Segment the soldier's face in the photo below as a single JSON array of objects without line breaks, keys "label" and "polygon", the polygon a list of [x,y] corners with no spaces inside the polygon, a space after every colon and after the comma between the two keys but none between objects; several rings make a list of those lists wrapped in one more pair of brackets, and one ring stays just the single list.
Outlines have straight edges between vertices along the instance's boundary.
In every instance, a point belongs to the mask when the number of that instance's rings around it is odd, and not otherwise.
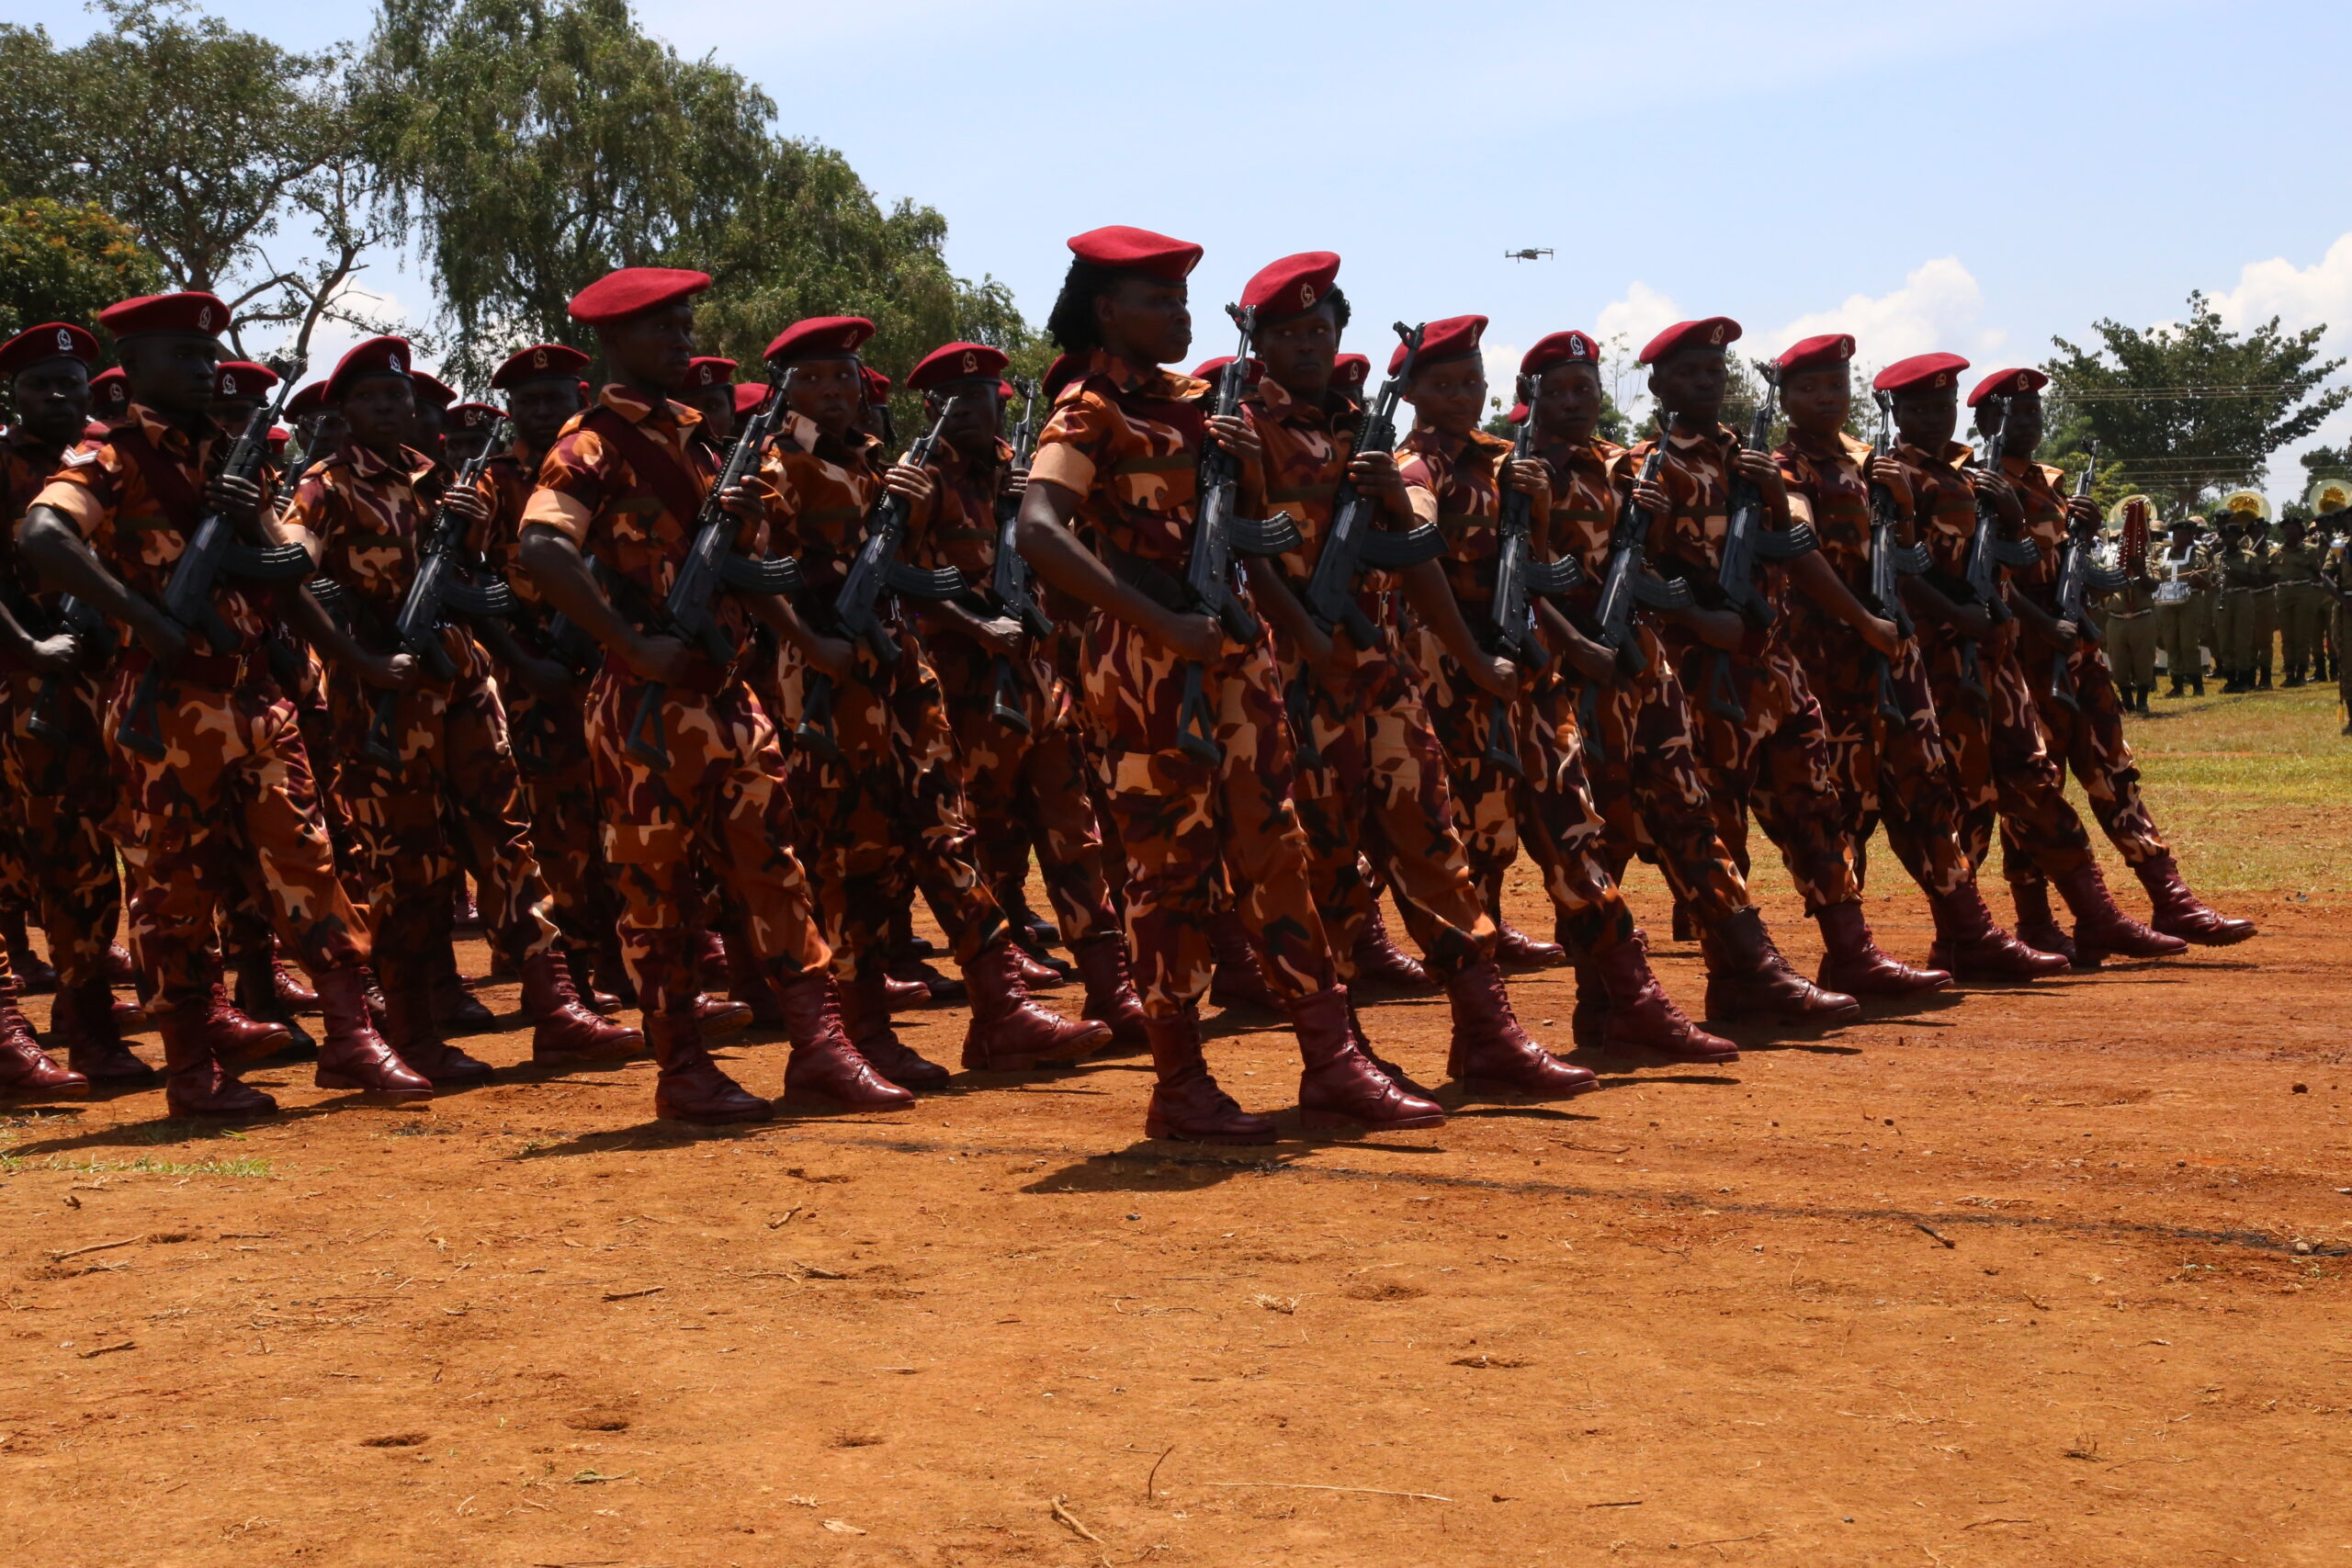
[{"label": "soldier's face", "polygon": [[349,427],[338,410],[327,409],[316,415],[311,422],[311,434],[305,449],[313,456],[322,455],[341,446],[349,437]]},{"label": "soldier's face", "polygon": [[865,386],[858,362],[851,356],[795,361],[789,392],[789,409],[814,422],[825,434],[838,438],[846,434],[865,412]]},{"label": "soldier's face", "polygon": [[[2007,399],[2008,412],[2003,455],[2030,458],[2041,443],[2044,425],[2044,414],[2041,394],[2037,391],[2013,394]],[[1977,429],[1989,437],[2000,418],[1996,400],[1989,400],[1977,410]]]},{"label": "soldier's face", "polygon": [[1094,299],[1096,320],[1105,346],[1125,359],[1156,366],[1188,357],[1193,341],[1188,285],[1129,274]]},{"label": "soldier's face", "polygon": [[627,379],[642,388],[677,388],[685,378],[695,354],[692,305],[684,300],[599,327],[599,341],[607,362]]},{"label": "soldier's face", "polygon": [[215,399],[210,411],[214,421],[225,434],[234,436],[241,434],[254,411],[262,406],[262,400],[254,398]]},{"label": "soldier's face", "polygon": [[489,425],[477,425],[450,433],[444,438],[449,462],[461,465],[480,456],[488,448],[492,433]]},{"label": "soldier's face", "polygon": [[508,412],[524,444],[532,450],[543,452],[552,446],[563,424],[582,405],[580,381],[568,376],[540,378],[512,388],[508,397]]},{"label": "soldier's face", "polygon": [[1254,346],[1270,377],[1288,391],[1305,400],[1319,397],[1329,385],[1340,340],[1336,308],[1327,299],[1312,310],[1260,330]]},{"label": "soldier's face", "polygon": [[990,377],[961,378],[944,382],[925,395],[925,414],[935,421],[949,399],[955,400],[955,410],[942,428],[942,438],[958,452],[969,457],[983,457],[991,452],[1003,420],[997,378]]},{"label": "soldier's face", "polygon": [[1476,427],[1487,410],[1487,384],[1481,356],[1470,355],[1416,367],[1413,378],[1405,389],[1404,397],[1414,404],[1419,420],[1445,434],[1461,436]]},{"label": "soldier's face", "polygon": [[1893,414],[1903,441],[1931,453],[1939,453],[1951,441],[1958,422],[1959,396],[1957,386],[1916,389],[1894,395]]},{"label": "soldier's face", "polygon": [[12,383],[12,403],[17,420],[37,438],[53,446],[66,446],[78,440],[90,414],[89,368],[80,358],[65,355],[41,361],[17,373]]},{"label": "soldier's face", "polygon": [[1589,364],[1573,363],[1556,366],[1544,372],[1538,384],[1533,406],[1537,423],[1545,436],[1578,445],[1590,440],[1603,411],[1603,398],[1597,367]]},{"label": "soldier's face", "polygon": [[210,403],[220,348],[217,340],[206,334],[188,333],[158,333],[135,335],[120,344],[122,365],[134,400],[170,415],[187,416],[205,413]]},{"label": "soldier's face", "polygon": [[1653,367],[1648,387],[1660,404],[1671,412],[1702,423],[1716,420],[1724,400],[1729,372],[1724,349],[1704,344],[1678,351]]},{"label": "soldier's face", "polygon": [[388,455],[411,438],[417,422],[414,386],[405,375],[381,374],[361,378],[345,391],[339,406],[351,437],[363,446]]},{"label": "soldier's face", "polygon": [[705,432],[712,441],[724,445],[733,440],[735,424],[734,409],[734,386],[730,383],[715,383],[709,386],[697,388],[681,395],[682,400],[702,415]]},{"label": "soldier's face", "polygon": [[1792,426],[1810,434],[1825,434],[1842,429],[1852,405],[1849,367],[1841,365],[1807,369],[1784,378],[1781,386],[1781,401]]}]

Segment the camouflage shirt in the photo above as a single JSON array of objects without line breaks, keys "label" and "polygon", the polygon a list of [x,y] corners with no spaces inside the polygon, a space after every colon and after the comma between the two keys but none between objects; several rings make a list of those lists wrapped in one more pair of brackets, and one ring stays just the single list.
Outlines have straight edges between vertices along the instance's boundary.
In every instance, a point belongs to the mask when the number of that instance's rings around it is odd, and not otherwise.
[{"label": "camouflage shirt", "polygon": [[[1260,517],[1285,510],[1297,526],[1302,544],[1276,559],[1282,574],[1294,582],[1303,584],[1311,574],[1335,513],[1335,500],[1353,454],[1361,412],[1354,400],[1334,390],[1314,404],[1298,400],[1270,377],[1261,377],[1242,406],[1242,413],[1258,434],[1264,450],[1263,464],[1246,468],[1240,494],[1243,513]],[[1371,573],[1363,586],[1374,589],[1386,574]]]},{"label": "camouflage shirt", "polygon": [[1001,535],[995,506],[1008,477],[1012,453],[1010,443],[995,440],[990,461],[976,462],[943,441],[935,448],[927,469],[938,487],[933,501],[922,510],[925,524],[920,548],[908,551],[908,558],[925,568],[953,567],[961,572],[968,585],[984,589],[991,580]]},{"label": "camouflage shirt", "polygon": [[1973,487],[1959,465],[1972,454],[1968,446],[1947,442],[1941,453],[1932,454],[1904,442],[1888,455],[1903,467],[1909,479],[1916,525],[1930,558],[1931,570],[1949,596],[1963,583],[1977,516]]},{"label": "camouflage shirt", "polygon": [[[45,614],[53,610],[53,596],[42,591],[35,575],[27,568],[15,544],[16,527],[62,461],[64,454],[21,428],[11,427],[0,438],[0,507],[6,507],[0,517],[0,595],[19,611],[37,606]],[[26,628],[35,636],[44,635],[40,626],[28,624]],[[90,443],[78,443],[74,450],[88,450]]]},{"label": "camouflage shirt", "polygon": [[[797,556],[809,604],[831,604],[865,536],[866,519],[883,491],[881,475],[887,465],[878,438],[853,430],[838,439],[825,434],[807,416],[788,414],[761,464],[760,479],[765,492],[769,531],[776,549]],[[912,516],[900,544],[902,559],[912,559],[919,546],[921,518]]]},{"label": "camouflage shirt", "polygon": [[1031,478],[1059,485],[1080,498],[1074,521],[1080,536],[1100,549],[1104,544],[1180,576],[1189,561],[1198,494],[1198,468],[1209,384],[1155,367],[1138,367],[1099,348],[1057,394],[1053,411],[1040,434]]},{"label": "camouflage shirt", "polygon": [[[379,653],[390,650],[392,627],[419,570],[425,536],[433,522],[438,491],[435,460],[404,446],[393,458],[348,440],[325,459],[307,468],[282,522],[311,547],[321,575],[346,588],[356,602],[355,634]],[[462,677],[486,673],[487,663],[470,635],[458,626],[442,627],[443,646]]]},{"label": "camouflage shirt", "polygon": [[[1418,521],[1437,525],[1448,547],[1442,559],[1450,585],[1466,611],[1485,605],[1491,598],[1499,547],[1500,490],[1498,475],[1513,444],[1476,429],[1459,438],[1425,427],[1419,427],[1399,445],[1398,462]],[[1549,513],[1539,505],[1531,515],[1531,547],[1534,558],[1548,558]]]}]

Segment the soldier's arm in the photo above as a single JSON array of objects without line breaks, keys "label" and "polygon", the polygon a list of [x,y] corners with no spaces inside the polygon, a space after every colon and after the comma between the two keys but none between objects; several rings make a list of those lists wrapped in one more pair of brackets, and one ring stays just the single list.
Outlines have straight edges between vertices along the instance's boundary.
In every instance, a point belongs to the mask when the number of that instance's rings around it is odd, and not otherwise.
[{"label": "soldier's arm", "polygon": [[152,655],[168,663],[187,651],[187,637],[161,609],[127,588],[97,558],[73,520],[51,505],[36,502],[18,527],[17,548],[38,574],[51,586],[78,598],[108,619],[129,626]]},{"label": "soldier's arm", "polygon": [[672,681],[688,672],[691,656],[684,644],[673,638],[643,636],[618,613],[597,584],[576,542],[549,524],[526,522],[520,534],[520,558],[540,594],[642,680]]},{"label": "soldier's arm", "polygon": [[1907,575],[1898,578],[1898,591],[1902,595],[1905,605],[1916,619],[1927,623],[1950,626],[1963,636],[1979,639],[1990,634],[1994,625],[1987,611],[1981,605],[1961,604],[1950,598],[1923,575]]},{"label": "soldier's arm", "polygon": [[364,647],[345,626],[323,608],[307,588],[298,588],[285,602],[288,622],[298,634],[318,649],[328,661],[353,673],[368,685],[390,690],[413,690],[424,673],[416,660],[403,651],[381,656]]},{"label": "soldier's arm", "polygon": [[2063,620],[2041,605],[2032,595],[2018,589],[2015,583],[2004,581],[2003,590],[2006,602],[2023,626],[2039,639],[2064,649],[2072,649],[2079,639],[2079,629],[2074,623]]},{"label": "soldier's arm", "polygon": [[1511,660],[1483,651],[1466,620],[1438,558],[1405,569],[1398,576],[1405,596],[1423,623],[1438,635],[1449,657],[1488,695],[1506,698],[1516,691],[1519,671]]},{"label": "soldier's arm", "polygon": [[1613,682],[1619,672],[1617,660],[1604,646],[1586,637],[1550,599],[1537,599],[1533,607],[1545,641],[1572,663],[1586,680],[1605,682]]},{"label": "soldier's arm", "polygon": [[1317,627],[1271,558],[1248,558],[1245,567],[1254,604],[1280,631],[1286,643],[1311,670],[1320,674],[1332,655],[1333,639]]},{"label": "soldier's arm", "polygon": [[1034,473],[1025,487],[1015,532],[1016,546],[1037,576],[1052,588],[1134,626],[1187,659],[1205,660],[1217,657],[1223,647],[1223,631],[1213,616],[1170,611],[1118,577],[1080,541],[1069,526],[1081,498],[1067,487]]},{"label": "soldier's arm", "polygon": [[815,631],[799,615],[786,595],[747,595],[742,600],[752,615],[799,651],[810,665],[839,680],[853,673],[856,660],[856,645],[844,638],[828,637]]}]

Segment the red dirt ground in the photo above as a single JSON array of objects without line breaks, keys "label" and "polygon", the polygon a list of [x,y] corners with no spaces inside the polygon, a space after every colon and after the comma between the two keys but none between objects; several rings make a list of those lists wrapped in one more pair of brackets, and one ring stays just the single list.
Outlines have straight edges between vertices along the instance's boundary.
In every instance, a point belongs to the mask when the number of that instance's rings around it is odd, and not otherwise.
[{"label": "red dirt ground", "polygon": [[[406,1113],[352,1107],[289,1063],[254,1072],[291,1113],[229,1137],[163,1122],[153,1092],[17,1117],[0,1180],[0,1551],[54,1568],[272,1563],[536,1565],[1524,1565],[1606,1562],[1902,1565],[2352,1563],[2352,1345],[2343,1286],[2352,1220],[2344,1021],[2352,992],[2346,908],[2268,900],[2255,945],[2060,981],[1750,1053],[1724,1071],[1610,1069],[1604,1091],[1563,1106],[1474,1105],[1436,1133],[1222,1152],[1140,1140],[1147,1073],[1129,1058],[1057,1079],[967,1081],[898,1118],[792,1121],[704,1138],[650,1123],[650,1066],[502,1084]],[[1245,1104],[1288,1105],[1295,1066],[1283,1032],[1224,1032],[1212,1058]],[[1411,1069],[1441,1076],[1443,1009],[1413,998],[1377,1005],[1373,1033]],[[1520,1011],[1564,1044],[1572,982],[1556,970],[1519,979]],[[1927,941],[1910,894],[1873,907],[1888,945],[1916,956]],[[774,1093],[782,1047],[734,1043],[732,1069]],[[952,1062],[961,1014],[917,1018],[910,1040]],[[1696,953],[1675,946],[1661,960],[1678,996],[1698,998]],[[1775,924],[1809,964],[1817,951],[1783,899]],[[503,1066],[527,1055],[509,1033],[472,1046]]]}]

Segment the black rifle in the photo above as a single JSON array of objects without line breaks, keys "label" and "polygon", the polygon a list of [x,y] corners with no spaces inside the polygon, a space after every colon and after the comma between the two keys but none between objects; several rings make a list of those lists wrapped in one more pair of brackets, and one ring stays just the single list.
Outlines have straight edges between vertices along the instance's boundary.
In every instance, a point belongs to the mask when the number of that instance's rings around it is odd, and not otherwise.
[{"label": "black rifle", "polygon": [[[795,592],[801,584],[797,563],[788,558],[753,558],[734,547],[742,523],[722,504],[721,496],[741,485],[758,464],[786,412],[786,397],[791,378],[788,370],[780,380],[772,380],[765,400],[741,428],[697,513],[694,536],[671,586],[656,625],[658,633],[686,642],[720,668],[731,667],[741,652],[720,622],[718,601],[722,592],[773,597]],[[649,683],[631,722],[626,745],[636,757],[666,770],[670,761],[658,722],[667,692],[662,682]]]},{"label": "black rifle", "polygon": [[[435,682],[453,681],[458,672],[440,635],[446,614],[474,619],[511,616],[517,604],[509,584],[492,573],[480,582],[472,580],[460,558],[465,525],[448,505],[447,491],[424,532],[418,569],[391,628],[398,649],[416,659]],[[380,764],[397,768],[401,760],[393,731],[401,691],[386,689],[377,694],[363,749]],[[502,446],[509,426],[502,420],[492,433],[491,446],[461,466],[449,489],[471,489],[494,449]]]},{"label": "black rifle", "polygon": [[[98,612],[75,596],[67,593],[59,599],[57,627],[76,638],[78,661],[83,668],[102,667],[113,659],[118,643],[112,626]],[[67,738],[64,729],[55,720],[55,709],[73,675],[51,676],[42,682],[27,718],[27,728],[34,737],[53,744]]]},{"label": "black rifle", "polygon": [[[893,630],[881,616],[883,594],[936,602],[955,598],[966,587],[960,571],[951,567],[926,570],[910,566],[898,558],[910,507],[905,497],[884,488],[868,513],[865,535],[835,598],[832,613],[842,632],[866,647],[880,666],[894,666],[901,656]],[[832,720],[836,691],[831,676],[813,669],[807,682],[802,718],[794,739],[828,761],[841,760]],[[960,399],[947,398],[929,430],[912,444],[904,460],[919,468],[929,464],[944,423],[954,414]]]},{"label": "black rifle", "polygon": [[[1980,491],[1976,500],[1977,521],[1962,571],[1970,596],[1983,606],[1995,627],[2009,620],[2012,614],[2002,593],[1998,568],[2026,569],[2040,562],[2039,549],[2030,541],[2010,541],[2002,536],[1999,510],[1990,497]],[[1978,454],[1978,467],[1987,473],[2000,476],[2011,403],[2007,397],[1998,399],[1998,420]],[[1962,681],[1972,694],[1985,695],[1976,645],[1972,639],[1962,646]]]},{"label": "black rifle", "polygon": [[[1876,443],[1863,459],[1862,473],[1868,481],[1871,513],[1870,598],[1877,614],[1894,623],[1901,638],[1912,637],[1915,627],[1901,599],[1899,575],[1919,575],[1932,564],[1924,545],[1903,547],[1897,541],[1897,521],[1892,491],[1870,475],[1874,461],[1893,449],[1892,393],[1875,394],[1881,420]],[[1891,660],[1884,655],[1873,655],[1880,712],[1898,723],[1905,716],[1894,689]]]},{"label": "black rifle", "polygon": [[[2062,560],[2057,597],[2057,619],[2074,624],[2083,643],[2097,643],[2098,632],[2086,611],[2086,592],[2111,593],[2122,591],[2131,581],[2124,571],[2098,567],[2092,557],[2096,524],[2070,524]],[[2071,711],[2079,711],[2078,694],[2069,669],[2067,651],[2062,649],[2052,652],[2052,692],[2053,699]],[[2086,468],[2077,478],[2074,494],[2076,499],[2088,498],[2095,473],[2098,449],[2096,442],[2089,444]]]},{"label": "black rifle", "polygon": [[[1331,521],[1300,603],[1317,627],[1329,637],[1343,627],[1360,650],[1372,649],[1379,633],[1355,599],[1360,580],[1370,570],[1403,570],[1437,558],[1445,548],[1441,530],[1430,524],[1401,533],[1381,528],[1379,498],[1366,495],[1343,471],[1332,505]],[[1408,328],[1400,321],[1393,324],[1404,344],[1404,357],[1363,412],[1351,456],[1372,452],[1393,453],[1396,442],[1396,410],[1417,363],[1426,323]],[[1303,667],[1286,696],[1301,760],[1312,765],[1320,760],[1311,732],[1311,676]]]},{"label": "black rifle", "polygon": [[[1761,629],[1773,624],[1778,611],[1755,585],[1758,564],[1783,562],[1814,550],[1818,546],[1810,525],[1801,524],[1783,531],[1769,530],[1765,525],[1766,507],[1762,490],[1755,481],[1735,472],[1731,479],[1729,514],[1719,559],[1718,584],[1729,606],[1738,611],[1751,626]],[[1735,441],[1735,450],[1768,451],[1778,391],[1777,378],[1765,373],[1765,395],[1755,411],[1745,444]]]},{"label": "black rifle", "polygon": [[[201,638],[218,655],[235,649],[239,634],[220,616],[214,599],[223,578],[257,582],[290,582],[309,576],[313,566],[308,550],[297,544],[250,546],[239,539],[235,525],[219,512],[207,512],[173,569],[164,592],[163,611],[181,629]],[[301,373],[301,361],[273,363],[281,375],[274,400],[254,411],[223,463],[221,476],[251,480],[268,453],[267,436]],[[116,736],[121,745],[153,760],[166,754],[158,724],[162,665],[150,661],[134,691]]]},{"label": "black rifle", "polygon": [[[1677,611],[1690,608],[1696,602],[1685,579],[1663,580],[1647,569],[1646,542],[1655,520],[1629,493],[1621,504],[1611,536],[1600,595],[1594,614],[1599,641],[1615,659],[1622,672],[1630,677],[1640,676],[1648,667],[1632,617],[1636,607]],[[1603,756],[1597,728],[1599,683],[1587,681],[1579,695],[1579,722],[1588,756],[1597,763]],[[1654,484],[1662,463],[1668,423],[1661,410],[1658,440],[1639,471],[1637,484]]]},{"label": "black rifle", "polygon": [[[1538,671],[1549,665],[1549,656],[1536,631],[1532,597],[1567,592],[1583,581],[1581,567],[1572,558],[1545,562],[1532,559],[1532,499],[1510,484],[1510,465],[1532,457],[1534,428],[1533,389],[1523,380],[1517,390],[1528,414],[1520,423],[1511,450],[1497,467],[1498,509],[1496,577],[1490,603],[1489,651],[1502,654],[1523,671]],[[1484,761],[1520,779],[1525,773],[1511,740],[1509,719],[1510,697],[1490,698]]]},{"label": "black rifle", "polygon": [[[1028,563],[1017,549],[1016,537],[1020,499],[1007,491],[996,502],[996,520],[999,531],[990,587],[994,612],[1018,621],[1026,635],[1042,639],[1052,635],[1054,626],[1035,597]],[[1002,653],[991,656],[992,716],[1008,728],[1024,735],[1030,732],[1011,659]],[[1024,379],[1019,385],[1023,396],[1023,409],[1012,443],[1011,470],[1025,469],[1034,451],[1035,384]]]},{"label": "black rifle", "polygon": [[[1193,547],[1183,585],[1193,608],[1215,616],[1232,641],[1254,642],[1262,627],[1235,588],[1236,556],[1274,557],[1297,547],[1302,541],[1292,518],[1283,511],[1260,521],[1237,515],[1239,462],[1212,437],[1204,438],[1197,468],[1198,495]],[[1224,756],[1205,695],[1205,668],[1199,662],[1188,662],[1184,669],[1178,719],[1177,745],[1188,754],[1213,766]],[[1240,333],[1237,353],[1222,372],[1212,409],[1213,415],[1233,416],[1239,409],[1254,338],[1254,308],[1227,307]]]}]

